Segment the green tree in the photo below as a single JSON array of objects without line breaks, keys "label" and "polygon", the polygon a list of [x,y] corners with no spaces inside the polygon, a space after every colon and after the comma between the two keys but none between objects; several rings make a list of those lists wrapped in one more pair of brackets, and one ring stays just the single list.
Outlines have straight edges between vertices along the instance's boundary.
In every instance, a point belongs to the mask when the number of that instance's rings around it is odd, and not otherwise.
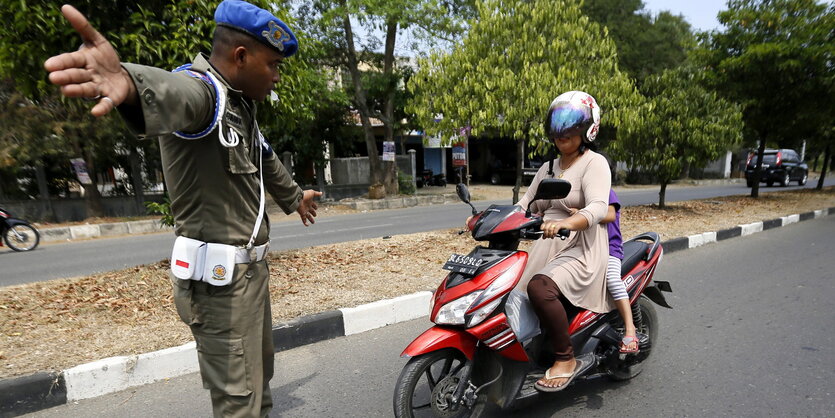
[{"label": "green tree", "polygon": [[416,94],[409,107],[429,135],[440,134],[448,142],[462,127],[471,126],[473,135],[485,134],[512,138],[517,141],[517,176],[513,194],[514,203],[519,198],[525,143],[537,154],[543,155],[553,146],[544,137],[542,122],[549,104],[560,93],[572,90],[583,90],[594,96],[603,110],[603,123],[607,126],[620,128],[624,136],[641,120],[637,108],[643,100],[626,74],[618,70],[615,44],[607,37],[603,28],[583,15],[577,1],[563,0],[502,1],[486,0],[477,3],[478,18],[474,19],[465,38],[448,53],[436,51],[420,63],[420,69],[411,79],[409,88]]},{"label": "green tree", "polygon": [[641,91],[650,99],[646,106],[646,119],[637,134],[612,143],[610,149],[613,156],[626,161],[632,166],[654,175],[660,183],[659,207],[665,207],[665,194],[667,185],[679,176],[684,167],[702,167],[719,157],[722,153],[731,149],[741,140],[742,115],[737,105],[719,98],[716,94],[701,87],[694,72],[683,67],[647,77]]},{"label": "green tree", "polygon": [[[47,125],[51,133],[63,139],[66,145],[62,150],[63,154],[83,156],[91,173],[95,173],[97,161],[102,154],[111,153],[103,159],[114,160],[113,151],[116,141],[132,149],[141,144],[127,131],[117,115],[94,120],[89,114],[89,103],[76,100],[54,99],[56,88],[48,83],[42,63],[50,56],[77,48],[80,42],[78,36],[60,14],[60,4],[49,0],[0,0],[0,8],[3,12],[4,25],[0,26],[0,77],[11,77],[16,88],[36,107],[51,100],[60,104],[62,115]],[[188,62],[199,52],[209,52],[214,26],[213,15],[219,0],[145,0],[138,2],[124,2],[116,0],[79,0],[74,4],[102,34],[113,43],[122,60],[171,69]],[[305,34],[298,32],[302,50],[282,68],[282,84],[277,90],[278,100],[259,106],[259,119],[265,132],[286,132],[294,129],[300,122],[313,120],[315,105],[321,93],[322,77],[305,58]],[[265,0],[251,0],[251,2],[271,11],[293,26],[293,21],[286,5],[280,6]],[[86,186],[89,213],[95,216],[102,214],[97,185]],[[25,141],[19,147],[37,147],[37,142]]]},{"label": "green tree", "polygon": [[620,69],[636,79],[636,84],[640,87],[647,76],[660,73],[664,70],[677,67],[687,58],[688,51],[696,46],[696,39],[683,16],[664,11],[653,17],[650,12],[644,10],[644,3],[640,0],[584,0],[582,10],[593,21],[606,27],[609,36],[616,44]]},{"label": "green tree", "polygon": [[[795,147],[803,138],[814,142],[831,140],[830,132],[835,114],[835,15],[835,3],[823,4],[813,0],[728,0],[728,10],[720,13],[717,19],[728,29],[703,35],[696,58],[707,71],[711,84],[727,98],[743,105],[744,123],[753,130],[759,143],[757,173],[761,170],[762,156],[767,144],[789,147]],[[759,182],[754,182],[751,195],[758,197]]]},{"label": "green tree", "polygon": [[[395,49],[399,34],[413,30],[421,34],[423,38],[454,36],[461,32],[460,16],[468,10],[469,0],[448,0],[439,2],[432,0],[317,0],[304,10],[318,17],[311,24],[317,26],[321,37],[332,42],[334,64],[344,69],[351,87],[353,105],[359,116],[363,130],[370,166],[370,183],[384,185],[387,193],[398,193],[398,186],[395,163],[381,161],[370,118],[378,118],[384,124],[384,141],[392,141],[399,121],[395,110],[399,80],[403,78],[402,66],[398,65]],[[363,28],[368,35],[365,42],[358,38],[355,24]],[[376,90],[382,100],[374,107],[371,90]],[[382,41],[372,34],[376,31],[384,33]],[[382,55],[373,53],[381,44],[383,48]]]}]

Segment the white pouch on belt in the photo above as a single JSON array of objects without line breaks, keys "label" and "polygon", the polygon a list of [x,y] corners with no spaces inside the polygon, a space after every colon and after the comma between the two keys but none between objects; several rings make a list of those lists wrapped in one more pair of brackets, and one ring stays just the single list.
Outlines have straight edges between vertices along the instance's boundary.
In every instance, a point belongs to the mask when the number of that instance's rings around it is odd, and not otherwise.
[{"label": "white pouch on belt", "polygon": [[182,280],[201,280],[204,271],[203,262],[205,258],[206,248],[206,243],[201,241],[181,236],[175,240],[171,258],[171,270],[174,276]]},{"label": "white pouch on belt", "polygon": [[206,248],[205,265],[203,275],[203,281],[216,286],[223,286],[229,284],[232,280],[234,272],[235,262],[237,247],[229,245],[213,243],[208,243]]}]

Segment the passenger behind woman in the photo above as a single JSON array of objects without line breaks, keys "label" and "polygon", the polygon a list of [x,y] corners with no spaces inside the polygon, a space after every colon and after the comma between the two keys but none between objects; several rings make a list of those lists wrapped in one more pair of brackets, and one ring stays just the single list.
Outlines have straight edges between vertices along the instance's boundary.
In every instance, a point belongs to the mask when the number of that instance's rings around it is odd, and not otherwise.
[{"label": "passenger behind woman", "polygon": [[[607,287],[624,322],[624,336],[621,342],[620,353],[639,353],[639,345],[628,296],[621,274],[621,268],[623,256],[623,246],[622,237],[619,225],[621,204],[614,190],[610,190],[609,199],[608,213],[599,223],[607,225],[609,241],[609,254],[606,278]],[[572,215],[577,213],[578,209],[570,209]]]}]

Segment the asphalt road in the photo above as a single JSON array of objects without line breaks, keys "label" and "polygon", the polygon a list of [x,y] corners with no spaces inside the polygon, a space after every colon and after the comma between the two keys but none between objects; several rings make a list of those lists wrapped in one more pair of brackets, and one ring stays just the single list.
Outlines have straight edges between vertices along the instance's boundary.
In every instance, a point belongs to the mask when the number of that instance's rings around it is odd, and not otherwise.
[{"label": "asphalt road", "polygon": [[[674,310],[659,308],[659,339],[643,373],[630,381],[617,383],[602,379],[583,381],[562,393],[541,397],[539,401],[517,412],[489,414],[504,417],[671,417],[753,417],[776,416],[829,417],[835,409],[835,366],[835,335],[831,331],[835,326],[835,258],[831,257],[835,241],[835,216],[831,216],[666,255],[655,277],[670,281],[674,292],[667,297]],[[406,360],[398,357],[403,348],[430,324],[424,318],[363,333],[310,345],[277,354],[272,395],[276,404],[272,417],[392,417],[392,397],[395,381]],[[197,373],[35,413],[31,417],[190,417],[211,415],[209,396],[202,388]]]},{"label": "asphalt road", "polygon": [[[15,253],[2,247],[0,251],[0,286],[4,286],[63,278],[81,276],[155,262],[169,257],[174,238],[171,232],[166,233],[108,238],[66,243],[45,244],[31,253]],[[470,213],[468,205],[455,204],[425,206],[328,217],[318,220],[316,224],[306,228],[294,216],[292,221],[274,223],[271,232],[271,250],[300,248],[356,240],[450,228],[460,226]],[[670,202],[730,195],[745,195],[751,192],[743,183],[733,185],[668,187],[666,201]],[[621,201],[625,206],[657,203],[659,188],[618,190]],[[510,204],[510,196],[505,201],[479,201],[474,204],[479,210],[492,203]],[[759,190],[764,193],[798,188],[763,187]],[[830,178],[826,185],[835,184],[835,178]],[[805,187],[814,187],[817,183],[810,181]],[[455,188],[446,187],[451,194]]]},{"label": "asphalt road", "polygon": [[[830,416],[835,407],[835,333],[835,283],[832,279],[835,268],[835,215],[666,255],[655,277],[672,283],[673,293],[666,298],[675,309],[659,308],[659,339],[644,373],[630,381],[617,383],[602,379],[583,381],[562,393],[545,396],[516,413],[490,413],[502,417],[535,417],[570,416],[597,417],[625,416],[646,417],[692,416],[697,417]],[[363,333],[314,344],[276,354],[276,376],[272,382],[275,409],[272,416],[291,417],[390,417],[394,383],[406,360],[398,357],[403,348],[430,324],[424,318]],[[141,416],[190,417],[211,415],[209,396],[201,387],[197,373],[35,413],[32,417],[122,417]]]}]

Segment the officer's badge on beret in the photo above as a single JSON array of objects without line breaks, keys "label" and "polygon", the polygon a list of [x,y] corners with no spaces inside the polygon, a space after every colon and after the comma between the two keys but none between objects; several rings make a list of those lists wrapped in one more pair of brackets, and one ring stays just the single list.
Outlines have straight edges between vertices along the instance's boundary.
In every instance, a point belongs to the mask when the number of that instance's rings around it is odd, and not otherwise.
[{"label": "officer's badge on beret", "polygon": [[218,25],[232,28],[243,32],[257,39],[268,46],[275,49],[286,57],[293,55],[298,50],[298,40],[287,25],[269,12],[256,6],[241,0],[225,0],[216,8],[215,19]]}]

